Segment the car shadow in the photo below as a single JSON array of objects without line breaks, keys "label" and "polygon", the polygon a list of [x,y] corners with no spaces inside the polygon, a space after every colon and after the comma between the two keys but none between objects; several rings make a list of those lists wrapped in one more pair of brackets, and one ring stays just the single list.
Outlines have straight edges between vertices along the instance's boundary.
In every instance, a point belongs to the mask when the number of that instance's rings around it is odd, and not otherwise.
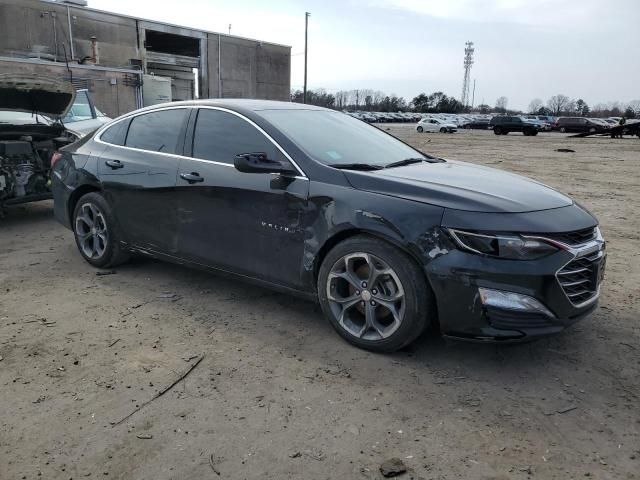
[{"label": "car shadow", "polygon": [[[411,345],[398,352],[387,354],[379,354],[363,351],[342,340],[324,317],[318,305],[314,302],[274,291],[223,275],[138,257],[131,263],[118,268],[122,275],[133,274],[156,278],[159,284],[166,286],[169,281],[176,291],[192,292],[187,302],[193,305],[192,318],[209,328],[219,324],[221,316],[228,321],[225,328],[240,330],[263,348],[276,348],[291,356],[305,357],[321,363],[331,364],[338,363],[346,367],[349,359],[356,360],[353,365],[362,369],[368,360],[387,361],[413,369],[427,369],[445,377],[472,376],[495,376],[497,370],[506,380],[535,370],[536,366],[552,361],[568,361],[558,356],[572,349],[575,337],[566,333],[525,343],[509,344],[476,343],[450,339],[428,332]],[[197,302],[192,301],[193,296],[199,297]]]},{"label": "car shadow", "polygon": [[23,225],[28,225],[40,223],[44,221],[53,220],[53,201],[48,200],[44,201],[8,206],[7,206],[0,215],[0,227],[5,228]]}]

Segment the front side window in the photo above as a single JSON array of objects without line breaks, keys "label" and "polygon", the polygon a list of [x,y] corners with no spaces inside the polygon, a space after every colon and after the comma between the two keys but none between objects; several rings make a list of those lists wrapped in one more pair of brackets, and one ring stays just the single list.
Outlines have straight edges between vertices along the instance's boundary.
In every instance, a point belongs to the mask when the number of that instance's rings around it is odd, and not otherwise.
[{"label": "front side window", "polygon": [[91,106],[88,95],[86,91],[77,92],[75,100],[71,108],[67,114],[63,119],[63,123],[72,123],[85,120],[93,119],[93,113],[91,109]]},{"label": "front side window", "polygon": [[377,128],[366,123],[357,121],[350,117],[339,112],[320,110],[290,109],[292,110],[277,109],[279,110],[264,110],[257,112],[277,128],[312,158],[321,163],[332,165],[356,163],[364,163],[382,166],[410,158],[426,158],[423,154]]},{"label": "front side window", "polygon": [[276,146],[251,124],[236,115],[224,111],[208,109],[201,109],[198,114],[193,139],[193,157],[222,163],[233,164],[236,156],[245,153],[266,153],[268,158],[272,160],[281,160],[280,153]]},{"label": "front side window", "polygon": [[128,132],[125,145],[128,147],[157,152],[173,154],[178,153],[178,146],[183,124],[187,113],[187,109],[172,109],[157,111],[137,116],[132,119]]}]

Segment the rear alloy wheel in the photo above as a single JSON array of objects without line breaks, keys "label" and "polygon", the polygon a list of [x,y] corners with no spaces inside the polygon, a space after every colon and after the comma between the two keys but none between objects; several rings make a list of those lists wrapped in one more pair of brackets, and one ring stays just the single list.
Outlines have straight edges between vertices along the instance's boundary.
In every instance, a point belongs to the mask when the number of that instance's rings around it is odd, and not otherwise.
[{"label": "rear alloy wheel", "polygon": [[93,259],[97,259],[103,256],[107,248],[109,240],[109,234],[105,219],[103,214],[95,204],[88,202],[80,204],[75,221],[75,231],[76,237],[80,251],[86,258]]},{"label": "rear alloy wheel", "polygon": [[422,273],[413,260],[400,251],[383,241],[359,235],[338,245],[327,255],[320,269],[318,281],[318,295],[323,311],[340,335],[355,346],[378,352],[389,352],[397,350],[412,342],[424,331],[432,316],[431,307],[434,303],[431,292]]},{"label": "rear alloy wheel", "polygon": [[420,134],[421,133],[424,131],[423,127],[419,126],[418,125],[417,130]]},{"label": "rear alloy wheel", "polygon": [[447,131],[448,130],[444,127],[443,127],[441,128],[440,129],[440,133],[446,133]]},{"label": "rear alloy wheel", "polygon": [[73,229],[77,246],[84,259],[93,266],[100,268],[111,267],[121,264],[128,260],[129,256],[122,248],[120,242],[121,238],[118,231],[117,225],[108,204],[98,192],[92,192],[81,196],[75,207],[73,217]]},{"label": "rear alloy wheel", "polygon": [[595,127],[591,127],[589,130],[589,133],[596,133],[596,129]]},{"label": "rear alloy wheel", "polygon": [[566,133],[566,131],[567,131],[565,127],[561,127],[560,130],[561,133]]},{"label": "rear alloy wheel", "polygon": [[495,127],[494,128],[494,134],[497,135],[502,135],[503,132],[501,127],[497,126]]}]

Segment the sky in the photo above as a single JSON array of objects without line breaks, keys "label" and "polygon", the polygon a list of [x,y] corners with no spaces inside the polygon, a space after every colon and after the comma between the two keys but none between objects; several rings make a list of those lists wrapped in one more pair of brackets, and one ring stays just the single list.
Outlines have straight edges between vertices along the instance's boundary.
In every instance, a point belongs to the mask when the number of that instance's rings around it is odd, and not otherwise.
[{"label": "sky", "polygon": [[418,94],[440,91],[459,99],[462,91],[464,44],[469,40],[476,44],[471,79],[476,81],[475,104],[486,103],[493,106],[498,97],[507,96],[509,109],[526,109],[532,99],[539,98],[546,102],[550,96],[561,93],[575,99],[581,98],[591,105],[613,101],[625,102],[640,99],[640,0],[287,0],[89,0],[89,7],[197,28],[226,33],[231,23],[231,34],[292,46],[292,88],[302,88],[304,61],[304,13],[309,11],[308,88],[324,88],[331,93],[342,89],[369,88],[403,96],[409,101]]}]

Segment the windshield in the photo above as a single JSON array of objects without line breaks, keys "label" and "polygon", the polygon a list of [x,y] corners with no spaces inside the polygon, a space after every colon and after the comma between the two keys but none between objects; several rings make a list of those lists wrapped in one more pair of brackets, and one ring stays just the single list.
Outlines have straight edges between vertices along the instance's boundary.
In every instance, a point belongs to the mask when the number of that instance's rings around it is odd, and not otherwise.
[{"label": "windshield", "polygon": [[5,124],[21,125],[42,124],[51,124],[52,122],[49,118],[38,114],[34,114],[25,112],[13,111],[0,111],[0,123]]},{"label": "windshield", "polygon": [[410,158],[428,159],[424,155],[377,128],[339,112],[312,110],[266,110],[259,113],[284,133],[300,148],[317,161],[328,165],[363,163],[382,166]]}]

